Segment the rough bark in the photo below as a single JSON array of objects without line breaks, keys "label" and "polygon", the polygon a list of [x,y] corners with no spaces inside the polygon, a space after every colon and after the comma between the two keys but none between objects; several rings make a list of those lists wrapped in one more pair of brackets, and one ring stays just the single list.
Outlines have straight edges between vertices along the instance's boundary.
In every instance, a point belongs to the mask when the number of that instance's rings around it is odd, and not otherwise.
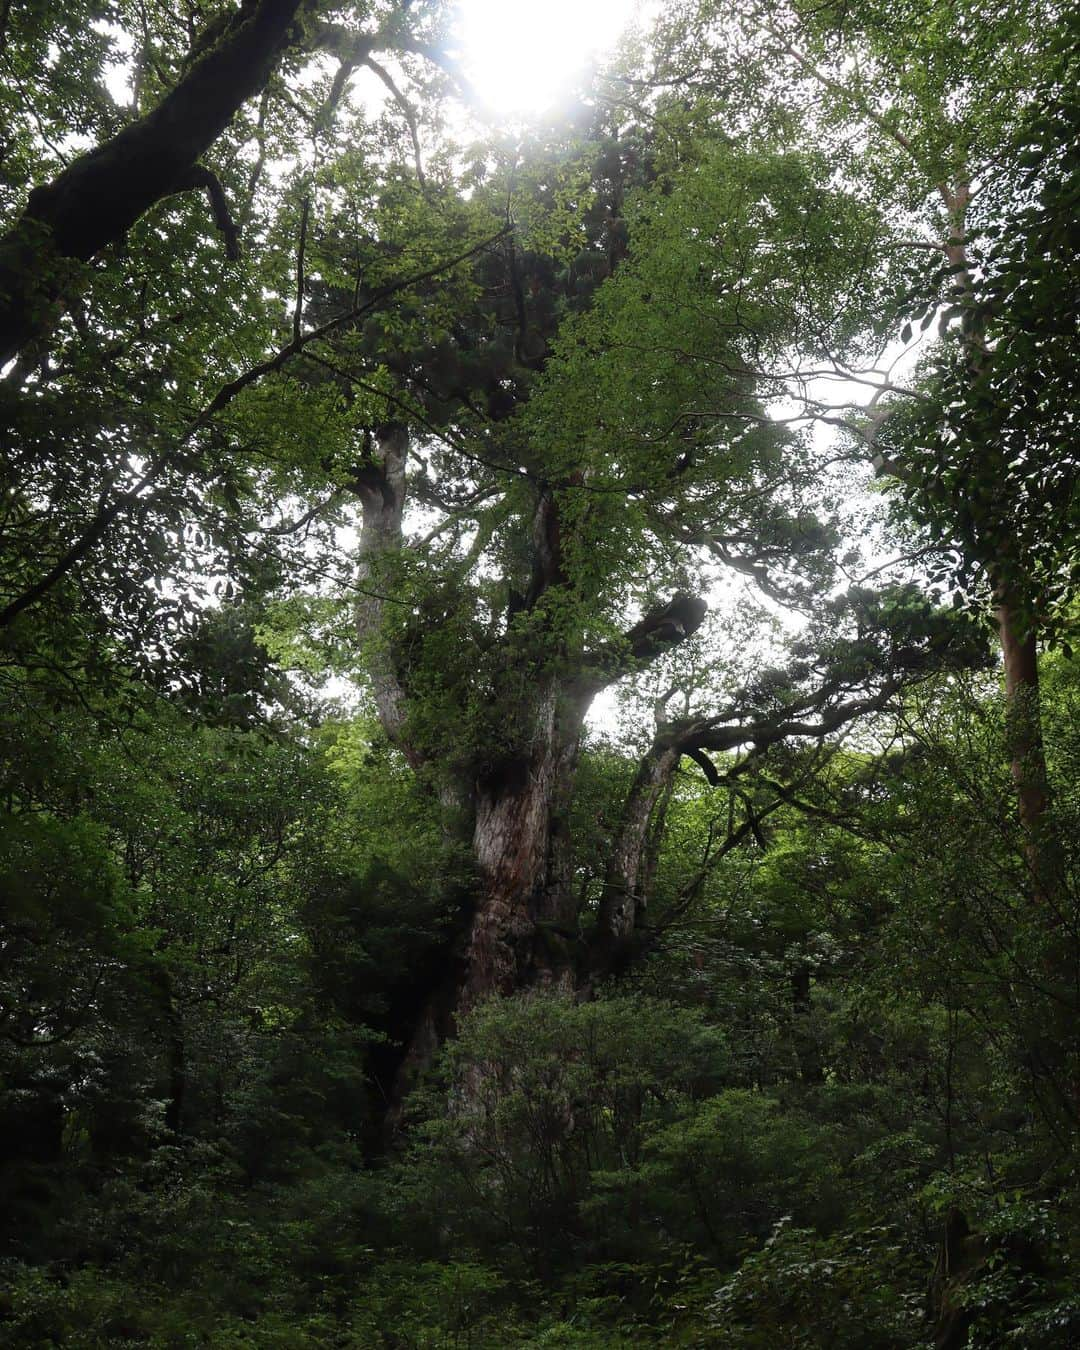
[{"label": "rough bark", "polygon": [[[698,597],[680,595],[648,612],[617,644],[570,662],[561,674],[538,674],[524,745],[515,757],[477,785],[473,849],[482,882],[468,941],[459,1007],[462,1012],[484,997],[542,984],[570,989],[577,983],[578,908],[571,877],[572,853],[567,824],[584,718],[599,690],[690,636],[702,623],[707,607]],[[564,586],[562,529],[556,496],[547,487],[539,491],[532,527],[532,570],[524,607],[534,609],[550,592]],[[542,665],[559,654],[555,649],[543,655]]]},{"label": "rough bark", "polygon": [[572,983],[577,914],[569,876],[569,839],[565,815],[571,795],[583,720],[590,700],[567,690],[551,679],[541,690],[532,710],[531,751],[477,787],[473,849],[481,880],[481,891],[473,918],[466,951],[466,973],[460,1000],[461,1012],[492,993],[506,994],[538,983],[569,988]]},{"label": "rough bark", "polygon": [[21,217],[0,241],[0,365],[6,364],[28,341],[43,334],[55,320],[63,293],[76,282],[80,267],[109,245],[121,241],[134,223],[157,202],[178,191],[206,184],[197,171],[198,160],[214,143],[242,105],[262,88],[286,46],[302,0],[248,0],[235,14],[216,43],[198,58],[159,104],[102,145],[78,157],[53,180],[34,189]]},{"label": "rough bark", "polygon": [[597,917],[597,934],[594,948],[593,971],[594,975],[605,975],[618,968],[629,954],[635,930],[640,923],[648,903],[646,868],[651,827],[658,804],[665,799],[683,750],[672,738],[659,737],[652,745],[640,764],[627,798],[615,843],[607,866]]},{"label": "rough bark", "polygon": [[[512,626],[502,654],[514,684],[515,728],[512,745],[470,783],[456,785],[457,804],[467,800],[472,815],[471,847],[477,882],[465,929],[456,945],[448,947],[440,976],[424,1003],[391,1090],[388,1126],[393,1133],[410,1086],[463,1014],[485,998],[542,986],[570,991],[578,986],[582,964],[569,818],[584,718],[595,696],[608,684],[649,662],[694,632],[704,618],[705,602],[682,594],[652,610],[619,641],[593,653],[570,657],[544,612],[544,598],[566,586],[557,496],[549,486],[539,485],[532,519],[530,579],[513,609],[534,611],[529,641],[520,648]],[[406,734],[410,692],[382,635],[387,575],[380,562],[401,548],[407,442],[404,428],[390,424],[380,432],[355,476],[364,516],[360,544],[358,628],[368,647],[368,667],[381,726],[417,769],[431,752],[410,745]],[[644,803],[636,866],[641,866],[657,792]]]},{"label": "rough bark", "polygon": [[575,986],[577,903],[572,890],[570,837],[566,815],[572,793],[583,721],[590,699],[552,679],[538,688],[531,709],[531,744],[528,754],[508,762],[476,784],[473,796],[472,852],[477,871],[476,892],[464,938],[446,948],[444,965],[423,1004],[390,1090],[386,1129],[392,1140],[400,1124],[402,1107],[417,1078],[432,1061],[443,1042],[455,1032],[458,1018],[485,998],[541,986],[569,991]]}]

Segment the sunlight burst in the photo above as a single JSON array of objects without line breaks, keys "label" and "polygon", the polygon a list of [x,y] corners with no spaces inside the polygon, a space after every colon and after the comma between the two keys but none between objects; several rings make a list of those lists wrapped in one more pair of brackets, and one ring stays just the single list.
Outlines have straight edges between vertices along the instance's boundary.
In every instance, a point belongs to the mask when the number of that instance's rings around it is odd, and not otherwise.
[{"label": "sunlight burst", "polygon": [[556,102],[591,61],[611,51],[626,30],[640,6],[633,0],[551,0],[542,6],[528,0],[461,0],[459,26],[464,62],[479,96],[489,111],[509,115],[526,115],[542,112]]}]

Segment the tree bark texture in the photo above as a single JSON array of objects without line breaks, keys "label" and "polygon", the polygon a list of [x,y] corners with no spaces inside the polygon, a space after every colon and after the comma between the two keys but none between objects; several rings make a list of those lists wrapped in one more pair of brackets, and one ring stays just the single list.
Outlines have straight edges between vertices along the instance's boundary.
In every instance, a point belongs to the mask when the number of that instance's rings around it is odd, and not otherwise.
[{"label": "tree bark texture", "polygon": [[[412,1082],[455,1026],[456,1020],[482,1000],[539,986],[570,991],[591,980],[594,954],[582,952],[569,820],[584,719],[595,696],[608,684],[651,661],[694,632],[704,619],[705,602],[684,594],[652,609],[617,642],[570,657],[544,616],[545,597],[566,587],[558,503],[553,490],[540,484],[530,527],[531,567],[528,587],[511,613],[504,657],[513,680],[514,729],[510,746],[472,779],[441,788],[444,806],[458,818],[467,803],[476,880],[471,906],[456,942],[447,946],[443,970],[427,995],[391,1091],[390,1129]],[[386,590],[392,583],[390,560],[404,547],[403,518],[406,505],[408,434],[401,424],[389,423],[376,431],[353,480],[362,508],[356,615],[380,725],[416,770],[434,756],[431,748],[413,744],[407,730],[411,695],[403,655],[386,636]],[[617,863],[613,864],[604,921],[612,931],[602,959],[612,962],[632,932],[640,904],[638,883],[645,864],[650,825],[680,753],[672,741],[643,773],[631,797]],[[522,607],[534,612],[534,642],[517,647],[512,616]],[[477,746],[482,763],[491,747]]]},{"label": "tree bark texture", "polygon": [[594,961],[594,972],[599,975],[609,973],[618,967],[628,954],[636,928],[641,921],[648,902],[649,878],[646,874],[649,861],[648,846],[658,805],[664,801],[672,783],[674,772],[684,751],[670,738],[658,737],[640,764],[627,798],[613,850],[607,866],[598,913]]},{"label": "tree bark texture", "polygon": [[6,364],[24,345],[50,328],[65,291],[75,283],[78,267],[123,237],[144,213],[163,198],[196,185],[197,160],[212,146],[241,106],[262,88],[287,44],[302,0],[246,0],[208,51],[201,55],[155,108],[127,126],[108,142],[78,157],[51,182],[33,189],[22,216],[0,241],[0,365]]},{"label": "tree bark texture", "polygon": [[577,924],[576,901],[571,888],[569,835],[566,818],[578,756],[583,719],[591,698],[566,689],[559,680],[550,679],[542,685],[532,709],[531,746],[529,753],[477,787],[473,849],[482,885],[468,940],[461,1011],[492,993],[506,994],[537,983],[567,988],[573,984],[573,947]]}]

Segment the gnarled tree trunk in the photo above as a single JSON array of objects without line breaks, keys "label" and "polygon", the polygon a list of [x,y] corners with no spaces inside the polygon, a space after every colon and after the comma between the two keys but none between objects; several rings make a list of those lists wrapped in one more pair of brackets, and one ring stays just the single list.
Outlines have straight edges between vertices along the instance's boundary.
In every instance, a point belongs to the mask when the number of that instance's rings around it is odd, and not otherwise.
[{"label": "gnarled tree trunk", "polygon": [[[530,641],[520,646],[510,632],[502,655],[514,692],[514,728],[508,749],[473,780],[442,789],[459,817],[467,804],[477,884],[463,930],[447,950],[444,970],[425,1003],[390,1096],[398,1106],[415,1075],[454,1028],[455,1019],[487,997],[514,993],[538,985],[572,991],[583,974],[569,819],[584,719],[595,696],[608,684],[643,665],[694,632],[705,616],[704,602],[682,595],[649,613],[619,641],[591,653],[568,654],[543,613],[543,598],[564,585],[560,520],[554,492],[542,485],[537,492],[531,531],[532,567],[527,594],[516,597],[516,607],[536,611]],[[386,588],[393,583],[391,560],[403,547],[408,439],[404,426],[390,422],[377,432],[356,472],[355,487],[363,509],[356,614],[378,717],[386,734],[416,770],[425,767],[439,752],[412,740],[409,727],[411,693],[400,653],[385,634]],[[665,755],[657,777],[639,790],[640,804],[621,856],[624,870],[640,871],[657,796],[679,755],[672,747]],[[620,917],[611,952],[622,943],[624,922]],[[478,746],[478,760],[485,761],[487,747]],[[453,779],[445,764],[440,779]],[[633,879],[622,888],[631,894]]]},{"label": "gnarled tree trunk", "polygon": [[628,955],[636,927],[640,924],[648,902],[649,879],[646,875],[649,841],[657,808],[665,799],[683,751],[675,738],[660,736],[654,742],[640,764],[623,809],[623,815],[605,875],[598,913],[593,972],[599,977],[619,968]]},{"label": "gnarled tree trunk", "polygon": [[482,883],[466,949],[466,977],[462,990],[461,1011],[492,993],[507,994],[536,983],[571,988],[577,916],[571,885],[567,811],[572,791],[583,721],[590,698],[566,689],[553,679],[541,688],[532,710],[531,752],[477,786],[473,848]]}]

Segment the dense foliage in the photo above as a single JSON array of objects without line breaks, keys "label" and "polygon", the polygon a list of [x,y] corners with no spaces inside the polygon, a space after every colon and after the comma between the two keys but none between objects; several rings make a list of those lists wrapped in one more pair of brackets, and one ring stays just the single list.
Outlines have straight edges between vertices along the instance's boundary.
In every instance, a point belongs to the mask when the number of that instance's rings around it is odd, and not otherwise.
[{"label": "dense foliage", "polygon": [[577,92],[573,107],[510,136],[476,120],[442,3],[12,3],[0,5],[0,1334],[7,1346],[421,1347],[1066,1348],[1080,1341],[1080,673],[1075,665],[1079,135],[1075,14],[982,0],[859,6],[673,3]]}]

